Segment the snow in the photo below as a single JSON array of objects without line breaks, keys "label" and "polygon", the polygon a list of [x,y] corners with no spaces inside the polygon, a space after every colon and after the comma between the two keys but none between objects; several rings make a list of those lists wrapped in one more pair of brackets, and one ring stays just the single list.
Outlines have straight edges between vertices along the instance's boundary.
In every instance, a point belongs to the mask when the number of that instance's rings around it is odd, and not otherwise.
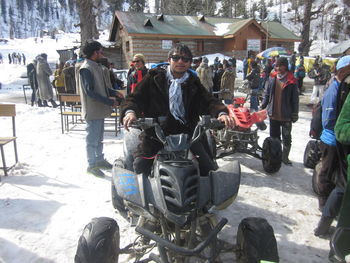
[{"label": "snow", "polygon": [[[0,65],[0,81],[3,85],[0,94],[0,103],[16,103],[16,123],[18,140],[19,162],[6,178],[0,170],[0,262],[18,263],[51,262],[64,263],[73,261],[79,238],[85,225],[94,217],[108,216],[116,219],[121,230],[121,246],[123,247],[135,239],[134,229],[118,214],[112,209],[110,187],[110,172],[103,180],[86,174],[85,131],[73,131],[63,134],[61,132],[59,109],[33,107],[24,103],[22,87],[28,80],[19,77],[26,70],[24,65],[9,65],[5,55],[5,63]],[[280,262],[289,263],[301,262],[305,263],[327,262],[330,241],[313,236],[313,231],[321,215],[316,198],[312,191],[311,182],[312,170],[303,167],[303,152],[309,139],[308,132],[311,115],[309,110],[301,107],[298,123],[293,124],[293,139],[290,157],[293,163],[292,167],[282,165],[280,171],[270,176],[264,172],[260,160],[245,154],[236,154],[225,160],[220,160],[220,165],[232,159],[240,160],[242,171],[241,186],[235,202],[225,210],[214,211],[219,218],[226,217],[229,221],[221,233],[220,237],[234,243],[238,225],[243,218],[252,216],[265,217],[274,228],[279,250]],[[62,35],[59,41],[44,39],[43,43],[35,43],[33,39],[10,41],[8,45],[1,45],[0,49],[3,55],[13,51],[26,53],[28,61],[44,51],[49,55],[49,60],[53,62],[58,61],[57,44],[70,45],[71,37]],[[105,157],[111,162],[122,155],[122,147],[123,131],[116,136],[112,133],[105,133],[104,147]],[[0,118],[0,136],[8,135],[10,124],[8,119]],[[12,145],[5,148],[7,155],[7,163],[13,163]],[[268,136],[268,130],[259,133],[259,144],[262,145],[263,139]],[[122,257],[119,262],[131,262],[127,257]]]},{"label": "snow", "polygon": [[221,36],[227,33],[228,31],[229,33],[229,26],[232,24],[230,23],[220,23],[216,25],[216,29],[214,31],[215,35]]}]

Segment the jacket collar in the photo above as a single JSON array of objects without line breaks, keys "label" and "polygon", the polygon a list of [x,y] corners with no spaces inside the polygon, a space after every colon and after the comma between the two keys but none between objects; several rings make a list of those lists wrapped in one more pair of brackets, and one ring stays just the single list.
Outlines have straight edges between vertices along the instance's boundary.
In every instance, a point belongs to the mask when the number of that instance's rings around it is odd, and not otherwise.
[{"label": "jacket collar", "polygon": [[[287,80],[284,85],[285,86],[286,86],[290,84],[296,84],[296,80],[292,72],[288,71],[287,74]],[[269,75],[273,78],[277,78],[277,72],[273,72]]]}]

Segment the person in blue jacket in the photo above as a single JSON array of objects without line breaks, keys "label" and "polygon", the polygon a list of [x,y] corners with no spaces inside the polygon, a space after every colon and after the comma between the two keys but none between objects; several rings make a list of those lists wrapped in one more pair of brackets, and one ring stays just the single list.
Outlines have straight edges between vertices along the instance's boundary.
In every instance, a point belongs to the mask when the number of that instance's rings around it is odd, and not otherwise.
[{"label": "person in blue jacket", "polygon": [[322,211],[322,215],[317,227],[314,231],[315,236],[322,236],[328,234],[330,226],[332,222],[339,212],[344,191],[342,187],[334,185],[334,180],[337,178],[342,178],[342,171],[340,168],[340,161],[337,152],[337,142],[334,130],[337,118],[337,113],[339,109],[337,109],[337,103],[340,84],[346,74],[350,72],[350,56],[345,56],[338,61],[336,68],[337,72],[333,80],[330,84],[323,97],[322,102],[322,125],[323,129],[320,137],[321,143],[320,143],[322,167],[319,173],[320,185],[319,207]]}]

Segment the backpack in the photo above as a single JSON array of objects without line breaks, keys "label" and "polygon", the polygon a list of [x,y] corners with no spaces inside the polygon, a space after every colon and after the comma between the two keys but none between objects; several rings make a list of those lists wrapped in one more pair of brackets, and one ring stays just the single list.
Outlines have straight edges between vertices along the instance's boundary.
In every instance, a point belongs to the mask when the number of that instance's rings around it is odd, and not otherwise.
[{"label": "backpack", "polygon": [[322,124],[322,108],[321,101],[319,101],[313,108],[312,113],[312,117],[311,121],[310,126],[309,136],[314,139],[319,140],[323,129]]}]

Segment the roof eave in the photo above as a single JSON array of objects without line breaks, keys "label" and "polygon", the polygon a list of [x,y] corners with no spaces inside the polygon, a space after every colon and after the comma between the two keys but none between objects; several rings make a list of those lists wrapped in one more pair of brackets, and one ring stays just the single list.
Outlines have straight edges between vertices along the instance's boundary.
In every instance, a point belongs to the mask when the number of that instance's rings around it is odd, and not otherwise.
[{"label": "roof eave", "polygon": [[268,38],[270,41],[274,41],[287,42],[301,42],[301,39],[297,39],[281,38],[275,38],[272,37]]},{"label": "roof eave", "polygon": [[181,35],[165,34],[161,34],[153,33],[155,34],[143,33],[128,33],[129,36],[136,37],[143,37],[162,38],[183,38],[202,39],[222,39],[222,36],[210,35]]}]

